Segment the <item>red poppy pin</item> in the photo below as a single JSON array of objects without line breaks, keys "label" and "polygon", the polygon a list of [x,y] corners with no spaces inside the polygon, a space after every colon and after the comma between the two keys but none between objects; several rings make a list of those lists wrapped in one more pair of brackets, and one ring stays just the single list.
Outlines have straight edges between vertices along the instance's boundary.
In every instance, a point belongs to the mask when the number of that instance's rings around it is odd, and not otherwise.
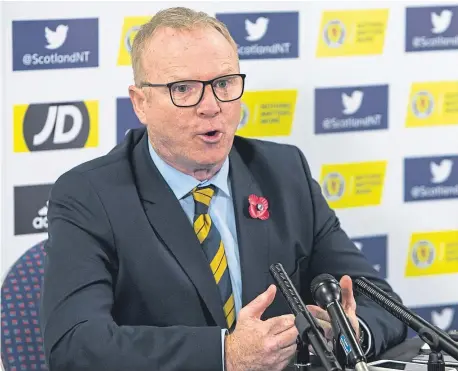
[{"label": "red poppy pin", "polygon": [[267,199],[263,197],[257,196],[253,194],[248,197],[249,205],[249,213],[252,218],[257,218],[261,220],[266,220],[269,218],[268,203]]}]

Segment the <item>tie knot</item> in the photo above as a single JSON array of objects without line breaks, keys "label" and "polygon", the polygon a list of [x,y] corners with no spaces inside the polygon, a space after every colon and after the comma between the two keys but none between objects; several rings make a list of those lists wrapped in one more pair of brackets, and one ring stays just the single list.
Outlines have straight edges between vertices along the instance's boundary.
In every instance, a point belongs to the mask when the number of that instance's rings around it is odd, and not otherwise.
[{"label": "tie knot", "polygon": [[195,187],[191,192],[195,201],[195,214],[199,215],[208,213],[208,209],[212,198],[216,192],[216,187],[213,185],[202,187]]}]

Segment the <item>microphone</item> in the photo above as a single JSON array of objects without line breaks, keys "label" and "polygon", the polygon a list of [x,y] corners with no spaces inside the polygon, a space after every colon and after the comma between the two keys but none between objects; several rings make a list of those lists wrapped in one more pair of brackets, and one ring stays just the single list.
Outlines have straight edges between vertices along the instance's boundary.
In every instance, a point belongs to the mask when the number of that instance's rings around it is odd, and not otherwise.
[{"label": "microphone", "polygon": [[322,364],[326,371],[343,371],[341,367],[332,351],[328,347],[323,334],[323,330],[315,320],[304,304],[297,291],[280,262],[270,266],[270,271],[272,276],[287,302],[290,308],[296,317],[295,323],[302,341],[307,343],[306,339],[312,346],[316,354],[320,359]]},{"label": "microphone", "polygon": [[349,363],[357,371],[368,371],[368,367],[366,362],[366,358],[355,336],[355,333],[340,303],[341,295],[341,288],[338,282],[332,275],[326,274],[321,274],[313,279],[311,285],[312,296],[317,305],[326,310],[331,318],[331,323],[336,343],[340,343]]},{"label": "microphone", "polygon": [[361,277],[354,280],[355,290],[364,295],[378,304],[413,330],[419,334],[420,338],[430,345],[431,349],[439,352],[444,351],[454,358],[458,360],[458,343],[454,342],[452,338],[444,331],[428,322],[409,309],[399,302],[395,300],[377,286],[365,278]]}]

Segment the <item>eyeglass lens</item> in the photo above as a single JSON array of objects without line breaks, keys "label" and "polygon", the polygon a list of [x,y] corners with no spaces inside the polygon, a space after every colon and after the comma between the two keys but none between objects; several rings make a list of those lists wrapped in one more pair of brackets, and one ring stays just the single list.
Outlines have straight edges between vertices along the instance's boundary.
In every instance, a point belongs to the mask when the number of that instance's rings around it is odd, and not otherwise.
[{"label": "eyeglass lens", "polygon": [[[197,103],[201,97],[204,85],[202,82],[194,81],[181,81],[172,85],[170,89],[172,98],[175,104],[181,106],[191,106],[197,104]],[[242,93],[243,87],[243,77],[236,75],[232,76],[228,76],[220,78],[214,81],[212,85],[213,90],[218,99],[222,101],[231,101],[239,98]]]}]

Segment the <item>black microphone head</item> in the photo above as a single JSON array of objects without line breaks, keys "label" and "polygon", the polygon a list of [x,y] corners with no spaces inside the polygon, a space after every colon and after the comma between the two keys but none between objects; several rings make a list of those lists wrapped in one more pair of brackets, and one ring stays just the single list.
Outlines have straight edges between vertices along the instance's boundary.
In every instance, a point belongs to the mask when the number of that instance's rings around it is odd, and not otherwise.
[{"label": "black microphone head", "polygon": [[317,276],[312,280],[311,285],[311,291],[314,292],[318,286],[327,281],[337,282],[337,281],[334,276],[333,276],[330,274],[324,273]]},{"label": "black microphone head", "polygon": [[341,288],[339,283],[332,275],[328,274],[320,274],[313,279],[311,285],[311,290],[312,296],[317,305],[324,309],[331,303],[334,301],[340,302],[341,294]]}]

